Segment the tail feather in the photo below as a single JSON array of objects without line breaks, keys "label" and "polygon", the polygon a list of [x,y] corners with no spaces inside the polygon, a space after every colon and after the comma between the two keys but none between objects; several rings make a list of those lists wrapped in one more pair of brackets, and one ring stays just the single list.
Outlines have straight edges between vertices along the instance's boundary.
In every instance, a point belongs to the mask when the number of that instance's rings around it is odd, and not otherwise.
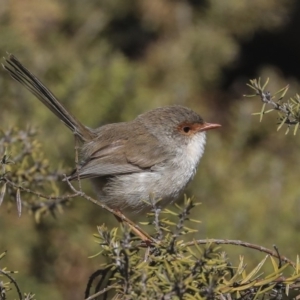
[{"label": "tail feather", "polygon": [[91,140],[93,136],[92,131],[86,127],[80,122],[70,113],[69,113],[50,90],[36,77],[26,68],[21,64],[15,56],[9,54],[9,58],[5,58],[7,65],[3,64],[3,68],[8,71],[11,77],[23,85],[31,92],[47,107],[70,129],[73,133],[79,136],[82,140],[87,141]]}]

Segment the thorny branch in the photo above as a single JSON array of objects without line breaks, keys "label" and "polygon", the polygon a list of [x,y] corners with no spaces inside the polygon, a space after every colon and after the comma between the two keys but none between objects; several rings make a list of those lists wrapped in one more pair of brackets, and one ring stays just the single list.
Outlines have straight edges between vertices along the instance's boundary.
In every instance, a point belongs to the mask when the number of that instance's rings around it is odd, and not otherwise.
[{"label": "thorny branch", "polygon": [[[258,80],[256,79],[250,80],[250,83],[246,85],[255,91],[255,94],[247,95],[243,95],[246,97],[252,97],[259,96],[263,104],[261,111],[252,115],[260,115],[260,122],[265,114],[274,110],[279,113],[279,125],[277,131],[285,124],[288,126],[286,133],[286,135],[289,131],[290,126],[295,126],[294,133],[295,135],[299,127],[300,119],[300,97],[297,93],[294,97],[292,97],[287,100],[283,100],[289,88],[289,85],[281,89],[273,94],[269,91],[265,91],[266,86],[268,85],[269,80],[268,78],[262,86],[260,78]],[[265,111],[266,105],[273,107]]]},{"label": "thorny branch", "polygon": [[10,272],[6,272],[0,269],[0,274],[1,274],[8,278],[14,285],[17,291],[19,299],[22,300],[23,298],[22,299],[22,294],[20,289],[17,283],[13,277],[8,273]]},{"label": "thorny branch", "polygon": [[263,252],[269,255],[279,259],[279,265],[281,261],[285,262],[289,264],[295,268],[296,266],[295,262],[292,261],[284,256],[282,256],[278,255],[278,251],[276,251],[277,247],[275,246],[274,245],[275,251],[273,251],[267,248],[263,247],[262,246],[250,243],[239,240],[219,239],[199,239],[201,240],[196,240],[185,243],[180,246],[184,247],[188,247],[196,245],[202,245],[200,244],[206,245],[209,243],[214,243],[218,245],[232,245],[245,247],[250,249],[259,250],[257,251]]}]

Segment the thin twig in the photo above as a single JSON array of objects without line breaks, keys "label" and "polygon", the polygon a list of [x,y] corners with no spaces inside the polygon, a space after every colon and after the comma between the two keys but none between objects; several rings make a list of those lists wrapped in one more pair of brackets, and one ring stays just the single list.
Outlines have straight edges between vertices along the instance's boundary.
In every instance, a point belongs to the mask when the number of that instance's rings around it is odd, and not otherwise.
[{"label": "thin twig", "polygon": [[[65,201],[76,197],[80,195],[78,193],[65,195],[66,196],[50,196],[37,192],[34,191],[30,189],[26,188],[11,181],[5,176],[1,177],[2,180],[15,189],[19,189],[20,191],[29,193],[41,198],[48,200],[52,200],[55,202],[51,204],[59,204]],[[44,203],[40,205],[42,206],[46,206],[48,204]]]},{"label": "thin twig", "polygon": [[10,279],[10,280],[14,285],[16,289],[20,300],[22,300],[22,294],[19,287],[17,283],[13,277],[9,275],[9,273],[4,271],[0,269],[0,273],[4,275],[5,276]]},{"label": "thin twig", "polygon": [[116,216],[118,218],[123,222],[127,223],[131,229],[135,231],[135,233],[139,234],[139,233],[146,237],[149,242],[154,243],[156,242],[154,238],[153,238],[147,233],[143,230],[135,223],[129,219],[119,211],[113,209],[107,206],[100,201],[97,200],[87,195],[82,191],[78,191],[72,184],[67,177],[65,175],[65,179],[71,189],[76,195],[80,196],[89,201],[97,205]]},{"label": "thin twig", "polygon": [[107,287],[87,298],[84,299],[86,300],[90,300],[94,299],[98,296],[105,293],[110,290],[119,286],[115,284],[116,285],[112,285]]},{"label": "thin twig", "polygon": [[296,268],[296,264],[294,262],[287,258],[283,256],[279,256],[277,252],[261,246],[238,240],[218,239],[205,239],[203,240],[196,240],[185,243],[180,246],[183,247],[189,247],[194,245],[197,244],[197,245],[211,243],[227,245],[233,245],[240,246],[260,251],[269,254],[269,255],[277,258],[289,264],[295,268]]}]

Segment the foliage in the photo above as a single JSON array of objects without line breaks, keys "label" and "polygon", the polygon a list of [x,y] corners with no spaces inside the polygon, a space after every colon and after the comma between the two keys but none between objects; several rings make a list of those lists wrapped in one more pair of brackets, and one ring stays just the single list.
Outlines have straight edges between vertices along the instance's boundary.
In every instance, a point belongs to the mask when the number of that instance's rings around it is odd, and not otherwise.
[{"label": "foliage", "polygon": [[[87,284],[85,299],[105,298],[109,295],[115,299],[226,299],[251,299],[256,298],[273,299],[292,292],[298,288],[297,284],[300,279],[300,266],[299,259],[294,263],[276,253],[279,260],[278,264],[269,253],[252,271],[246,272],[246,264],[242,255],[238,266],[234,267],[227,255],[215,244],[221,242],[212,240],[184,242],[183,237],[196,231],[185,225],[187,221],[200,223],[190,218],[191,210],[196,206],[191,199],[186,198],[183,209],[177,206],[178,213],[168,209],[162,211],[153,204],[153,212],[148,215],[149,220],[145,225],[151,225],[156,231],[149,244],[132,235],[126,225],[119,236],[117,228],[110,230],[104,225],[98,227],[97,242],[100,247],[100,252],[95,256],[107,257],[107,262],[92,274]],[[2,133],[0,141],[2,173],[0,178],[1,190],[1,203],[6,197],[9,202],[15,201],[20,216],[22,206],[34,213],[36,221],[40,221],[40,217],[47,212],[53,215],[72,198],[79,194],[60,196],[57,188],[53,181],[59,179],[59,173],[51,171],[34,137],[35,133],[31,128],[26,131],[12,129]],[[18,292],[19,299],[31,300],[35,295],[29,294],[24,294],[24,299],[16,281],[5,268],[0,267],[0,276],[10,280],[9,282],[2,281],[0,286],[1,300],[9,299],[7,293],[13,284]],[[272,270],[265,274],[261,273],[268,259],[272,264]],[[283,276],[283,271],[289,267],[293,267],[287,276]],[[94,294],[90,296],[92,286],[98,279]],[[40,189],[49,194],[48,197],[36,191]],[[199,247],[201,243],[207,243],[204,248]],[[177,218],[172,222],[172,215]],[[3,260],[5,252],[0,256]],[[88,198],[82,192],[81,196]],[[261,251],[263,248],[255,247]],[[237,241],[236,246],[241,242]]]},{"label": "foliage", "polygon": [[24,207],[34,214],[35,220],[39,222],[42,214],[50,213],[55,216],[56,212],[62,212],[63,206],[67,205],[71,196],[57,196],[60,192],[56,182],[63,177],[59,171],[50,171],[48,162],[40,148],[40,144],[35,138],[35,131],[30,128],[26,130],[20,130],[13,128],[5,131],[1,131],[0,136],[0,153],[2,154],[0,162],[1,166],[0,179],[1,188],[0,197],[0,206],[5,198],[10,202],[16,202],[19,216],[21,216],[22,207]]},{"label": "foliage", "polygon": [[[6,293],[13,289],[12,285],[17,291],[19,299],[24,300],[32,300],[36,299],[33,297],[36,295],[29,293],[24,293],[24,298],[22,295],[19,287],[16,281],[12,276],[11,274],[19,273],[16,271],[10,271],[5,268],[0,268],[0,279],[4,278],[4,280],[10,280],[8,281],[0,281],[0,300],[5,300],[10,298],[6,297],[9,295]],[[0,261],[5,257],[6,253],[7,252],[4,252],[0,254]]]},{"label": "foliage", "polygon": [[[97,243],[101,246],[99,254],[109,260],[99,269],[92,274],[87,286],[85,298],[94,299],[99,296],[106,298],[108,294],[118,299],[224,299],[230,295],[230,299],[250,299],[262,297],[266,299],[277,298],[286,293],[291,293],[298,288],[297,284],[300,277],[300,262],[292,263],[293,271],[287,277],[282,275],[284,270],[292,264],[279,258],[279,264],[269,255],[250,272],[246,272],[246,264],[241,256],[238,267],[233,267],[227,255],[211,240],[207,240],[204,248],[199,247],[200,241],[184,243],[182,237],[196,231],[184,225],[187,221],[198,222],[189,218],[191,210],[196,206],[192,200],[186,198],[184,208],[177,206],[178,212],[167,209],[161,212],[153,203],[153,213],[148,215],[150,219],[146,224],[154,227],[156,233],[149,246],[133,235],[124,226],[122,236],[118,235],[117,228],[110,230],[104,225],[98,227]],[[2,167],[1,182],[1,201],[6,196],[11,201],[16,199],[19,215],[23,206],[34,212],[37,220],[46,212],[54,213],[60,206],[65,205],[67,201],[72,195],[62,197],[57,194],[46,196],[34,191],[42,187],[46,192],[48,184],[53,189],[52,181],[58,179],[59,173],[49,171],[49,167],[40,150],[39,145],[34,138],[34,131],[30,129],[23,131],[12,129],[2,133],[0,141],[0,147],[3,154],[1,161]],[[16,281],[5,268],[0,268],[0,274],[11,282],[1,282],[1,299],[8,299],[7,294],[12,283],[18,291],[19,299],[33,299],[34,295],[28,294],[22,297],[20,289]],[[272,262],[273,270],[265,275],[260,273],[268,258]],[[98,280],[94,295],[90,295],[93,283]],[[40,200],[36,201],[24,195],[32,195],[39,196]],[[177,221],[172,221],[171,215],[176,215]],[[8,147],[10,152],[16,154],[11,156],[7,154]],[[2,253],[1,259],[6,255]]]},{"label": "foliage", "polygon": [[[94,299],[98,296],[104,298],[108,295],[114,299],[278,299],[297,290],[300,279],[300,267],[299,258],[286,277],[282,276],[284,270],[292,265],[287,264],[276,263],[273,257],[267,255],[252,271],[246,272],[246,263],[241,255],[238,267],[234,267],[225,253],[211,241],[207,241],[204,248],[199,247],[199,241],[194,241],[188,244],[183,242],[182,236],[190,234],[192,230],[183,226],[184,221],[189,220],[187,216],[194,205],[190,199],[186,199],[185,206],[177,212],[178,222],[170,224],[169,215],[175,213],[170,211],[163,211],[164,217],[156,226],[156,241],[146,250],[142,249],[139,241],[131,237],[128,231],[124,230],[121,236],[117,234],[117,229],[108,230],[105,226],[98,227],[97,239],[101,250],[99,254],[108,257],[108,262],[95,272],[91,277],[88,284],[86,294],[86,299]],[[267,260],[271,261],[273,268],[269,273],[263,273]],[[95,293],[90,297],[91,286],[96,280]]]},{"label": "foliage", "polygon": [[[273,111],[278,111],[279,118],[279,124],[277,130],[281,129],[285,123],[287,126],[286,134],[289,132],[290,126],[294,126],[294,134],[295,136],[299,128],[300,118],[300,96],[297,94],[286,101],[284,101],[284,97],[288,91],[289,85],[283,88],[276,92],[272,95],[269,91],[265,92],[269,79],[261,86],[261,79],[255,80],[250,80],[250,84],[246,84],[255,91],[255,95],[246,95],[246,97],[252,97],[259,96],[263,104],[261,111],[252,115],[259,115],[261,122],[264,115]],[[273,107],[265,111],[266,105]],[[274,97],[279,94],[278,100]]]},{"label": "foliage", "polygon": [[[295,257],[300,246],[299,234],[299,182],[296,167],[299,163],[299,141],[291,136],[273,135],[274,121],[271,113],[261,126],[250,113],[258,110],[259,104],[251,99],[239,99],[244,92],[245,78],[271,77],[270,90],[276,91],[288,81],[292,84],[290,90],[299,89],[296,79],[273,67],[256,51],[252,70],[242,68],[233,81],[229,71],[252,62],[246,54],[241,62],[240,57],[249,42],[261,35],[260,45],[269,31],[275,46],[268,39],[262,52],[278,57],[287,65],[289,57],[281,50],[297,51],[297,21],[294,25],[294,35],[288,31],[284,41],[276,37],[292,19],[298,20],[296,0],[216,1],[212,0],[148,1],[132,0],[126,1],[34,0],[28,1],[3,1],[0,10],[0,49],[3,57],[7,52],[16,54],[59,98],[87,126],[96,127],[103,123],[130,120],[140,113],[152,108],[169,104],[183,104],[200,113],[206,121],[222,123],[222,130],[208,135],[206,151],[196,176],[186,192],[204,204],[191,210],[191,218],[203,220],[201,225],[192,225],[198,231],[182,237],[191,241],[203,237],[217,237],[253,241],[266,247],[275,243],[290,257]],[[67,183],[61,184],[56,180],[39,182],[33,181],[34,191],[54,199],[41,198],[25,191],[21,187],[30,188],[21,176],[15,187],[6,184],[5,198],[0,209],[0,252],[7,248],[6,264],[20,271],[17,278],[22,291],[32,291],[44,300],[82,299],[84,286],[90,273],[95,269],[95,259],[85,260],[87,253],[94,253],[96,246],[89,237],[95,231],[95,226],[104,223],[110,228],[116,226],[113,216],[83,200],[75,201],[57,199],[66,195]],[[31,95],[15,83],[3,72],[0,77],[0,127],[6,131],[14,125],[24,129],[29,123],[38,128],[38,136],[32,137],[41,144],[37,153],[44,152],[43,158],[49,160],[47,170],[59,176],[64,173],[58,165],[74,167],[72,135]],[[234,262],[242,251],[251,271],[261,258],[260,252],[231,246],[227,253]],[[16,199],[18,187],[23,205],[21,218],[16,217]],[[17,180],[18,163],[4,166]],[[5,148],[13,161],[17,154],[11,145]],[[38,224],[26,217],[27,210],[37,218]],[[97,264],[106,263],[104,256],[97,256]],[[83,183],[86,194],[93,195],[91,188]],[[297,55],[290,55],[293,65],[297,65]],[[0,157],[6,152],[2,147]],[[61,217],[62,208],[66,213]],[[10,298],[18,298],[9,293]]]}]

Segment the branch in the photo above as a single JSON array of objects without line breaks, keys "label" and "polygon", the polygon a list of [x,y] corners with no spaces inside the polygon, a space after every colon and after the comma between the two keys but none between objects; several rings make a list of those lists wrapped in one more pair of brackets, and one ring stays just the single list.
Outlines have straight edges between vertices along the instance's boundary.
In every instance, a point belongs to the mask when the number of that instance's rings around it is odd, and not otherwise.
[{"label": "branch", "polygon": [[[263,104],[261,111],[257,113],[254,113],[254,115],[260,115],[260,122],[262,119],[264,114],[268,113],[274,110],[278,111],[279,115],[279,125],[277,129],[278,131],[284,124],[288,125],[287,134],[290,126],[295,126],[294,133],[295,135],[299,127],[300,119],[300,97],[297,93],[294,97],[289,98],[288,100],[284,101],[284,98],[289,88],[289,85],[276,92],[273,95],[270,91],[265,91],[266,86],[268,85],[269,80],[268,78],[262,86],[260,78],[258,80],[256,79],[250,80],[250,83],[246,85],[255,91],[255,94],[247,95],[243,95],[246,97],[252,97],[259,96]],[[269,110],[265,110],[266,105],[273,107]],[[278,93],[280,95],[277,97]]]},{"label": "branch", "polygon": [[93,198],[89,196],[82,191],[78,191],[71,183],[65,175],[65,180],[68,184],[71,189],[75,194],[76,195],[82,197],[87,200],[99,206],[107,211],[111,213],[119,220],[126,223],[134,233],[141,237],[141,238],[146,244],[148,246],[153,243],[154,243],[158,242],[147,233],[143,230],[135,223],[129,219],[119,211],[113,209],[107,206],[100,201]]},{"label": "branch", "polygon": [[277,258],[281,261],[283,261],[289,264],[295,268],[296,268],[296,264],[292,261],[284,256],[280,256],[278,253],[277,247],[275,245],[275,251],[273,251],[267,248],[261,246],[238,240],[218,239],[204,239],[202,240],[196,240],[186,243],[182,244],[181,247],[186,247],[203,244],[214,243],[220,245],[220,244],[227,245],[233,245],[240,246],[260,251]]},{"label": "branch", "polygon": [[13,277],[9,275],[9,273],[4,271],[0,269],[0,273],[7,277],[15,286],[16,289],[20,300],[22,300],[22,295],[19,287],[17,283]]}]

